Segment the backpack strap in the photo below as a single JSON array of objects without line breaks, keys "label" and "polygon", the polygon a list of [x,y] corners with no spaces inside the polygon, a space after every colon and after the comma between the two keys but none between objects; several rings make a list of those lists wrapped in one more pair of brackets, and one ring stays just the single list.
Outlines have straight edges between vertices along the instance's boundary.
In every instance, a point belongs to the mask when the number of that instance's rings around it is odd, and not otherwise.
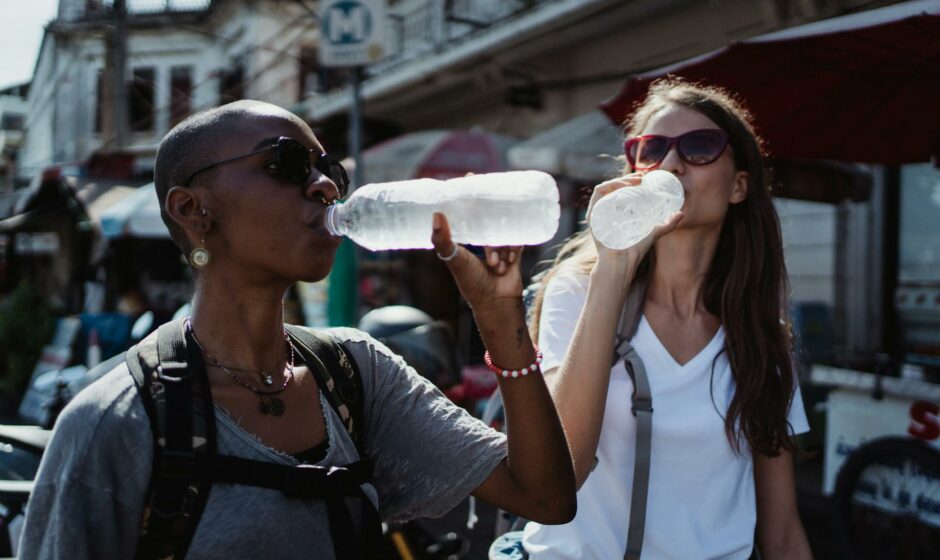
[{"label": "backpack strap", "polygon": [[[323,497],[321,487],[328,490],[326,498],[331,534],[337,558],[375,558],[380,554],[382,530],[378,512],[359,486],[351,487],[352,482],[360,484],[371,481],[373,463],[366,454],[362,429],[364,425],[364,393],[361,375],[355,360],[348,353],[345,346],[327,333],[293,325],[285,325],[288,335],[301,354],[330,405],[338,415],[356,447],[361,460],[338,470],[333,468],[325,474],[309,468],[291,475],[285,483],[293,488],[278,487],[287,493],[293,491],[295,486],[302,485],[315,495],[299,497]],[[349,529],[353,527],[347,507],[336,497],[359,497],[362,505],[362,528],[358,538]],[[297,475],[304,475],[310,482],[300,482]],[[324,487],[324,483],[336,480],[339,484]],[[273,472],[259,477],[265,479],[272,478]]]},{"label": "backpack strap", "polygon": [[633,414],[637,422],[635,458],[630,513],[626,550],[624,556],[624,560],[639,560],[644,536],[649,480],[651,454],[652,398],[648,376],[643,363],[630,342],[636,331],[642,316],[646,293],[646,284],[638,279],[631,287],[624,305],[615,343],[614,363],[623,360],[626,370],[632,381],[634,389],[631,397]]},{"label": "backpack strap", "polygon": [[136,554],[137,560],[183,558],[188,550],[207,500],[212,481],[206,465],[210,463],[216,452],[214,416],[210,390],[202,357],[193,341],[187,341],[182,321],[173,321],[162,326],[127,353],[126,362],[137,387],[150,421],[153,438],[154,452],[150,485],[144,510]]},{"label": "backpack strap", "polygon": [[[372,558],[379,554],[381,524],[378,512],[362,488],[363,484],[371,482],[373,465],[362,451],[360,430],[363,406],[361,376],[355,364],[341,344],[300,327],[287,326],[290,335],[305,359],[356,444],[362,459],[350,465],[327,469],[310,465],[292,466],[217,454],[214,409],[203,359],[184,322],[175,321],[165,325],[127,352],[126,362],[141,396],[153,433],[154,457],[151,478],[136,555],[137,560],[172,559],[185,557],[206,504],[213,481],[277,489],[290,498],[325,500],[336,558]],[[357,498],[361,504],[362,526],[358,532],[345,498]]]},{"label": "backpack strap", "polygon": [[[343,467],[323,467],[312,465],[290,465],[252,460],[235,456],[218,455],[210,466],[212,478],[217,482],[245,485],[280,490],[287,498],[300,499],[321,499],[325,501],[331,538],[333,544],[335,557],[341,560],[351,559],[380,558],[382,531],[380,517],[376,508],[361,486],[372,481],[373,464],[371,460],[364,459]],[[355,521],[346,497],[358,500],[361,525]]]},{"label": "backpack strap", "polygon": [[363,439],[364,396],[361,374],[355,361],[348,353],[345,347],[328,334],[293,325],[284,325],[291,340],[298,348],[319,386],[323,389],[327,400],[340,418],[346,430],[355,444],[361,458],[366,458]]}]

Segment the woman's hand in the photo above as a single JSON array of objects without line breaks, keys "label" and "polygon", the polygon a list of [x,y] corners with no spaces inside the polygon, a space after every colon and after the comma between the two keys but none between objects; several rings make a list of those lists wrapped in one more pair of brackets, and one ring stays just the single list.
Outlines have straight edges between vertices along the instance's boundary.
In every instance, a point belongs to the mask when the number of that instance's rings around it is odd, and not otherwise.
[{"label": "woman's hand", "polygon": [[450,228],[445,216],[441,213],[434,213],[432,242],[439,257],[455,256],[446,263],[461,293],[471,307],[477,309],[507,298],[518,299],[522,293],[522,282],[520,268],[522,247],[485,247],[485,260],[480,260],[468,250],[454,243],[451,238]]},{"label": "woman's hand", "polygon": [[[659,238],[675,229],[682,219],[684,215],[680,210],[668,218],[666,222],[655,227],[648,236],[629,248],[621,250],[612,250],[600,243],[596,238],[594,239],[598,254],[598,262],[605,261],[611,261],[620,262],[629,266],[631,270],[635,270],[646,254]],[[639,173],[633,173],[615,179],[598,184],[594,189],[587,211],[587,220],[590,221],[590,216],[595,204],[602,198],[622,188],[636,188],[640,183],[643,175]]]}]

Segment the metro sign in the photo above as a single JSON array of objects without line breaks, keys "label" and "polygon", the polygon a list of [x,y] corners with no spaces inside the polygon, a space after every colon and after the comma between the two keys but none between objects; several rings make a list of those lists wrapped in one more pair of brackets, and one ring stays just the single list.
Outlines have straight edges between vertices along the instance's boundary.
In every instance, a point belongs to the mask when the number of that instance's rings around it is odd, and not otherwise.
[{"label": "metro sign", "polygon": [[375,62],[385,56],[387,50],[385,44],[386,0],[328,0],[321,3],[320,63],[325,66],[359,66]]}]

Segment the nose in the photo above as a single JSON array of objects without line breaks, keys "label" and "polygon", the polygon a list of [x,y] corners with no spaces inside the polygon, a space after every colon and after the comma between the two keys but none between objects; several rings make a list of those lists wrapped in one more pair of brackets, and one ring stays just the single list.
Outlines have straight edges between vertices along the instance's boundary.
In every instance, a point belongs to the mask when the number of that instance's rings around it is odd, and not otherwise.
[{"label": "nose", "polygon": [[316,171],[312,174],[313,180],[308,183],[304,190],[304,196],[309,200],[321,200],[325,205],[333,204],[340,197],[338,189],[334,182],[324,174]]},{"label": "nose", "polygon": [[663,160],[658,168],[664,170],[668,171],[678,176],[685,172],[685,163],[679,155],[677,151],[677,146],[674,145],[670,146]]}]

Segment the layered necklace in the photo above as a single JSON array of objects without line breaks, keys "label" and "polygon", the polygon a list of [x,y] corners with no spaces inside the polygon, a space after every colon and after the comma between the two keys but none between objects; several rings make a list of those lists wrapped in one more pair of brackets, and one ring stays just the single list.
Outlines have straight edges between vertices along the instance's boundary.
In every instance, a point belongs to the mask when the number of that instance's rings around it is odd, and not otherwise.
[{"label": "layered necklace", "polygon": [[[234,371],[251,372],[251,370],[245,370],[224,365],[209,352],[204,347],[198,339],[189,319],[186,320],[186,327],[192,336],[194,341],[202,353],[213,365],[227,374],[238,384],[254,393],[260,400],[259,410],[263,415],[282,416],[286,409],[284,401],[277,396],[285,390],[290,381],[294,379],[294,360],[295,354],[294,347],[285,330],[284,335],[288,350],[288,359],[285,365],[287,371],[279,388],[268,390],[261,390],[248,383],[238,376]],[[262,370],[258,375],[264,385],[270,387],[274,382],[273,375]]]}]

